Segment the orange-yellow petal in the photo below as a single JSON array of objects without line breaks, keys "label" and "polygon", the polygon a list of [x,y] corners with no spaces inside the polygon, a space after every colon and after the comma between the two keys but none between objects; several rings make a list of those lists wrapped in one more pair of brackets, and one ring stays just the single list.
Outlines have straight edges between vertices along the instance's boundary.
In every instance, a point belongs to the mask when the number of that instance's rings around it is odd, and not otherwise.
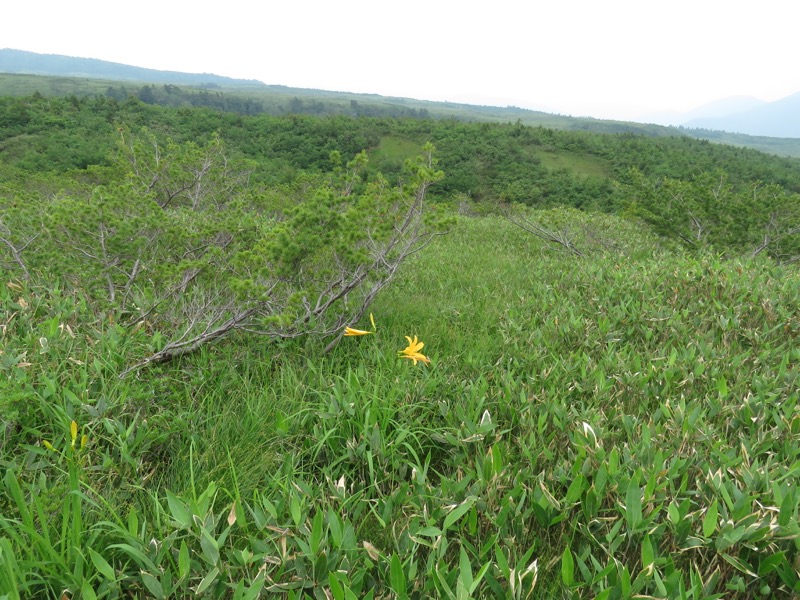
[{"label": "orange-yellow petal", "polygon": [[344,336],[358,336],[369,335],[375,332],[370,331],[360,330],[349,327],[345,327],[345,331]]},{"label": "orange-yellow petal", "polygon": [[413,339],[409,336],[404,336],[408,342],[408,347],[400,351],[406,354],[418,352],[424,347],[424,343],[418,341],[417,335]]},{"label": "orange-yellow petal", "polygon": [[422,354],[417,352],[413,353],[407,353],[401,354],[401,358],[406,358],[412,360],[415,365],[419,362],[430,363],[430,359]]}]

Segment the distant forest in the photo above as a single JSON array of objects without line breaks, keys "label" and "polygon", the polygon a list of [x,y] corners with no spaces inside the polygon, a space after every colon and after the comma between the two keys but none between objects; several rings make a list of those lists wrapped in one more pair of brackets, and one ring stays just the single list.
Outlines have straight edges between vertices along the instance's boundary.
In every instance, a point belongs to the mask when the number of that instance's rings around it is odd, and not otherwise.
[{"label": "distant forest", "polygon": [[[265,186],[301,186],[307,178],[320,176],[330,170],[333,151],[349,158],[366,149],[370,158],[369,172],[379,171],[392,182],[400,180],[405,159],[417,155],[425,142],[433,143],[444,177],[430,192],[441,202],[467,202],[492,208],[518,203],[539,208],[561,206],[625,214],[644,219],[663,234],[689,246],[712,244],[722,250],[755,245],[771,218],[794,223],[794,204],[800,191],[800,161],[685,137],[660,137],[568,131],[526,126],[519,122],[467,122],[454,119],[397,118],[344,115],[319,116],[291,113],[281,116],[263,114],[251,115],[205,107],[169,107],[146,102],[137,96],[50,97],[0,97],[0,156],[4,167],[31,173],[48,173],[74,177],[76,172],[111,164],[122,130],[146,130],[163,142],[205,144],[218,134],[231,151],[251,164],[251,182]],[[222,101],[226,98],[209,91],[189,95],[199,100]],[[174,92],[170,86],[141,88],[166,97]]]},{"label": "distant forest", "polygon": [[391,105],[380,106],[372,103],[363,103],[355,99],[342,103],[333,103],[314,98],[301,98],[293,95],[282,106],[250,96],[225,93],[216,85],[211,84],[205,85],[200,89],[185,88],[170,84],[157,85],[147,84],[140,87],[129,87],[122,84],[117,87],[109,86],[106,91],[106,96],[123,101],[133,96],[148,104],[172,107],[193,107],[208,108],[245,115],[257,115],[266,113],[303,114],[320,116],[342,114],[354,116],[405,118],[430,118],[429,109]]}]

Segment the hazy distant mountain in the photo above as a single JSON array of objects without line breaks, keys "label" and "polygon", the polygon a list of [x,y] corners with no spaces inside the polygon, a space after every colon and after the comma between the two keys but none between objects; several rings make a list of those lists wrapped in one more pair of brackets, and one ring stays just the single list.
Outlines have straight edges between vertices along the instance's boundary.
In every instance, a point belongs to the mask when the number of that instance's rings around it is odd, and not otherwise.
[{"label": "hazy distant mountain", "polygon": [[[8,73],[10,77],[36,76],[61,78],[91,87],[87,82],[94,80],[123,81],[152,84],[168,83],[189,87],[221,86],[229,99],[241,91],[244,103],[251,100],[256,103],[268,96],[273,107],[300,99],[325,111],[326,106],[336,114],[341,114],[335,107],[343,101],[358,104],[379,114],[399,110],[418,110],[437,118],[458,118],[468,120],[510,121],[519,120],[524,124],[559,129],[592,131],[600,133],[629,133],[660,136],[683,135],[757,149],[772,154],[800,157],[800,93],[769,104],[751,97],[732,97],[708,104],[686,113],[653,115],[628,122],[572,117],[512,107],[504,108],[384,97],[373,94],[355,94],[267,85],[260,81],[237,79],[207,73],[197,74],[149,69],[95,59],[43,54],[11,49],[0,49],[0,74]],[[61,86],[56,86],[50,93],[62,96],[65,92]],[[682,125],[692,129],[678,129],[667,125]]]},{"label": "hazy distant mountain", "polygon": [[748,96],[733,96],[708,103],[686,112],[666,111],[644,115],[640,120],[666,125],[679,126],[696,119],[713,118],[723,117],[754,108],[766,103],[756,98]]},{"label": "hazy distant mountain", "polygon": [[773,102],[762,102],[735,112],[719,113],[715,114],[711,112],[688,119],[682,123],[685,127],[718,130],[757,136],[765,136],[785,138],[800,138],[800,92]]},{"label": "hazy distant mountain", "polygon": [[0,49],[0,72],[9,73],[62,76],[69,77],[83,77],[118,80],[126,80],[153,83],[165,83],[189,85],[233,85],[240,84],[245,85],[262,84],[258,81],[237,79],[205,73],[195,74],[143,68],[91,58],[81,58],[50,54],[42,54],[12,49]]}]

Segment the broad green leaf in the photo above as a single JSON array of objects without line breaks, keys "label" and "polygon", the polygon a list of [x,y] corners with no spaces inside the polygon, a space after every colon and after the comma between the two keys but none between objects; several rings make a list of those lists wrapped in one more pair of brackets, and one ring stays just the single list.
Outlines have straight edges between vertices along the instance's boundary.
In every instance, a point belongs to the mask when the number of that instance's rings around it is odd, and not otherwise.
[{"label": "broad green leaf", "polygon": [[782,501],[780,504],[780,510],[778,520],[779,525],[786,528],[795,518],[796,500],[795,502],[796,487],[784,496]]},{"label": "broad green leaf", "polygon": [[665,598],[669,596],[668,592],[660,575],[656,569],[653,573],[653,578],[660,597]]},{"label": "broad green leaf", "polygon": [[582,474],[578,474],[568,488],[565,499],[568,504],[573,504],[579,500],[586,486],[586,478]]},{"label": "broad green leaf", "polygon": [[785,553],[781,551],[761,559],[758,565],[758,576],[762,577],[772,572],[780,565],[784,564],[786,561]]},{"label": "broad green leaf", "polygon": [[323,512],[319,509],[316,513],[312,522],[312,528],[309,542],[309,546],[313,555],[317,555],[319,551],[324,531],[323,530]]},{"label": "broad green leaf", "polygon": [[491,561],[487,561],[479,570],[478,573],[474,575],[473,582],[469,590],[471,595],[477,588],[480,584],[481,580],[483,579],[487,572],[492,566]]},{"label": "broad green leaf", "polygon": [[333,600],[345,600],[345,595],[344,590],[341,583],[339,582],[337,573],[331,572],[328,577],[328,583]]},{"label": "broad green leaf", "polygon": [[191,516],[187,506],[183,501],[178,498],[171,492],[167,489],[166,493],[168,505],[173,518],[184,528],[188,528],[192,525]]},{"label": "broad green leaf", "polygon": [[719,377],[716,382],[718,391],[721,398],[726,398],[728,394],[728,386],[725,377]]},{"label": "broad green leaf", "polygon": [[256,577],[249,588],[246,591],[241,600],[256,600],[261,597],[261,592],[265,584],[263,572],[260,572]]},{"label": "broad green leaf", "polygon": [[630,574],[630,572],[626,565],[622,564],[621,562],[617,562],[617,566],[620,579],[620,585],[623,597],[627,597],[631,594],[632,584]]},{"label": "broad green leaf", "polygon": [[705,538],[709,538],[715,530],[717,526],[718,510],[718,501],[715,499],[707,511],[702,523],[703,535]]},{"label": "broad green leaf", "polygon": [[290,500],[290,510],[292,518],[295,524],[295,526],[299,526],[301,519],[301,507],[297,496],[293,494]]},{"label": "broad green leaf", "polygon": [[116,576],[114,570],[108,562],[104,558],[91,548],[88,548],[88,552],[91,560],[97,570],[109,581],[116,581]]},{"label": "broad green leaf", "polygon": [[641,489],[638,484],[638,477],[633,477],[629,483],[626,494],[626,519],[629,529],[634,532],[638,529],[642,521]]},{"label": "broad green leaf", "polygon": [[722,556],[724,560],[733,566],[738,570],[752,577],[757,577],[756,573],[753,570],[746,562],[739,558],[723,553]]},{"label": "broad green leaf", "polygon": [[470,559],[463,545],[460,550],[459,571],[459,580],[463,585],[464,589],[469,592],[472,588],[473,581],[473,577]]},{"label": "broad green leaf", "polygon": [[84,580],[81,586],[81,596],[82,600],[97,600],[96,594],[93,588],[90,583],[86,580]]},{"label": "broad green leaf", "polygon": [[343,539],[343,527],[339,515],[331,508],[328,509],[327,518],[328,526],[334,547],[341,548]]},{"label": "broad green leaf", "polygon": [[435,574],[440,585],[442,589],[445,593],[447,598],[450,598],[451,600],[455,600],[456,595],[449,586],[446,578],[441,569],[437,566],[435,569]]},{"label": "broad green leaf", "polygon": [[575,581],[574,578],[574,560],[569,547],[566,547],[562,554],[561,563],[561,578],[565,586],[569,587],[573,585]]},{"label": "broad green leaf", "polygon": [[179,549],[178,561],[179,575],[180,579],[184,579],[188,576],[190,569],[191,564],[190,559],[189,551],[185,541],[182,539],[180,550]]},{"label": "broad green leaf", "polygon": [[434,526],[428,526],[420,529],[413,534],[417,536],[432,537],[437,537],[442,534],[442,530]]},{"label": "broad green leaf", "polygon": [[508,578],[510,574],[510,570],[509,568],[508,561],[504,553],[502,546],[498,543],[496,543],[494,548],[495,552],[495,560],[497,565],[500,572],[503,577]]},{"label": "broad green leaf", "polygon": [[156,571],[158,570],[154,563],[145,555],[139,550],[131,545],[122,543],[123,544],[113,544],[108,547],[113,548],[118,548],[124,552],[134,560],[141,569],[147,569],[152,571]]},{"label": "broad green leaf", "polygon": [[680,514],[678,507],[675,502],[671,502],[668,507],[668,516],[673,525],[677,525],[681,521]]},{"label": "broad green leaf", "polygon": [[196,591],[197,595],[201,594],[213,584],[220,573],[219,568],[214,567],[202,580],[198,586]]},{"label": "broad green leaf", "polygon": [[218,565],[220,556],[219,553],[219,545],[217,541],[205,528],[201,526],[200,543],[204,558],[207,560],[210,565],[214,566]]},{"label": "broad green leaf", "polygon": [[646,534],[642,542],[641,552],[642,558],[642,567],[647,568],[651,566],[655,561],[655,556],[654,549],[652,543],[651,537]]},{"label": "broad green leaf", "polygon": [[390,567],[390,584],[393,591],[400,597],[405,596],[407,592],[406,579],[402,564],[398,555],[394,553],[391,560]]},{"label": "broad green leaf", "polygon": [[138,512],[133,507],[128,514],[127,523],[128,531],[132,536],[137,537],[139,536],[139,528],[138,530],[139,521]]},{"label": "broad green leaf", "polygon": [[477,499],[477,496],[469,496],[460,504],[451,510],[444,519],[443,530],[446,531],[470,509]]},{"label": "broad green leaf", "polygon": [[143,583],[149,592],[156,598],[160,600],[166,598],[162,585],[154,576],[149,573],[143,571],[139,574]]},{"label": "broad green leaf", "polygon": [[456,600],[471,600],[468,590],[464,584],[463,579],[459,578],[456,583],[456,592],[455,596]]}]

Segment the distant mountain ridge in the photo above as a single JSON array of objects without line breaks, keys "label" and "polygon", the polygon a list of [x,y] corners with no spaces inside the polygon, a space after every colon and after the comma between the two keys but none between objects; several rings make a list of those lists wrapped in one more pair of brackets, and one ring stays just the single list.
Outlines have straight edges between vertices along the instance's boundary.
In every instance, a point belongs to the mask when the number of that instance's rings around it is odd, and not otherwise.
[{"label": "distant mountain ridge", "polygon": [[766,103],[755,98],[741,96],[724,99],[682,114],[660,114],[630,122],[570,116],[514,107],[483,106],[388,97],[372,94],[337,92],[272,85],[254,79],[238,79],[207,73],[189,73],[151,69],[96,59],[37,53],[6,48],[0,50],[0,95],[24,95],[39,91],[46,95],[103,94],[120,84],[129,82],[140,85],[167,84],[198,89],[203,93],[211,87],[231,99],[232,104],[270,105],[265,109],[281,112],[281,105],[302,104],[311,109],[321,108],[319,115],[332,108],[334,114],[396,115],[416,111],[433,117],[483,121],[517,121],[525,125],[564,130],[580,130],[606,134],[630,134],[650,136],[687,136],[736,146],[753,148],[769,154],[800,157],[800,93],[772,103]]},{"label": "distant mountain ridge", "polygon": [[143,68],[91,58],[82,58],[51,54],[43,54],[6,48],[0,50],[0,72],[19,74],[50,75],[73,77],[84,77],[130,81],[146,81],[150,83],[164,83],[190,85],[245,85],[264,84],[256,80],[237,79],[206,73],[199,74]]},{"label": "distant mountain ridge", "polygon": [[733,96],[711,102],[687,111],[662,111],[640,115],[640,120],[671,126],[685,126],[688,122],[698,119],[723,117],[750,109],[766,103],[762,100],[749,96]]},{"label": "distant mountain ridge", "polygon": [[765,136],[785,138],[800,138],[800,92],[794,94],[776,101],[759,103],[740,111],[716,116],[708,115],[686,121],[683,125],[687,127],[718,130],[757,136]]}]

